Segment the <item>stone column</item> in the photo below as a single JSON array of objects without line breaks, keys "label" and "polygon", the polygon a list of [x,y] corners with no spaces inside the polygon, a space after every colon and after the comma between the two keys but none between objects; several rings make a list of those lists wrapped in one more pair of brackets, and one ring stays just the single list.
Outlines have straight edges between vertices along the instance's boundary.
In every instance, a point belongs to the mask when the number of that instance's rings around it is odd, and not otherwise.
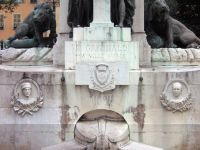
[{"label": "stone column", "polygon": [[133,35],[133,40],[141,42],[140,43],[140,66],[143,67],[150,67],[151,65],[151,49],[148,43],[147,42],[146,38],[146,34],[144,30],[144,0],[135,0],[136,6],[135,14],[134,19],[134,23],[133,28],[135,33]]},{"label": "stone column", "polygon": [[53,48],[53,64],[56,66],[64,66],[65,62],[65,57],[64,59],[65,53],[65,41],[67,40],[71,40],[67,37],[69,37],[68,34],[70,30],[70,28],[67,24],[68,8],[68,6],[69,0],[60,0],[60,23],[59,21],[60,28],[59,28],[60,30],[58,34],[57,42]]},{"label": "stone column", "polygon": [[111,5],[110,7],[111,3],[110,0],[93,0],[93,22],[89,25],[92,26],[100,26],[113,27],[113,24],[110,19],[111,17],[111,9],[110,11]]},{"label": "stone column", "polygon": [[69,0],[60,0],[60,32],[61,34],[65,33],[65,34],[70,31],[70,28],[67,24],[68,9],[68,4]]}]

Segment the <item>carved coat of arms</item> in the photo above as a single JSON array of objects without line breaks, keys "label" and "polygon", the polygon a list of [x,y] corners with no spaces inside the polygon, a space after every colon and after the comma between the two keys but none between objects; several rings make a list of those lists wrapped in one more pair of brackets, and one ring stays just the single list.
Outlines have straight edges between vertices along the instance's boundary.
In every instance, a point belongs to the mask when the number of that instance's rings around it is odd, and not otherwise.
[{"label": "carved coat of arms", "polygon": [[112,70],[109,65],[105,64],[96,64],[98,65],[93,66],[91,70],[91,82],[89,86],[90,89],[96,90],[102,92],[104,92],[110,90],[115,89],[114,74]]}]

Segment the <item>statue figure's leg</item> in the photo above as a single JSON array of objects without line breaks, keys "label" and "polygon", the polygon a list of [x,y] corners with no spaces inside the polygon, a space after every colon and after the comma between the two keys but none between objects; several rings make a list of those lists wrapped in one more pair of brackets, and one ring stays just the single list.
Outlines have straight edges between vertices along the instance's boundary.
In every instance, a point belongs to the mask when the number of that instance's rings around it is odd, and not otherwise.
[{"label": "statue figure's leg", "polygon": [[125,16],[124,23],[123,23],[125,27],[132,27],[133,23],[133,17],[135,13],[135,0],[124,0],[125,4]]},{"label": "statue figure's leg", "polygon": [[90,23],[90,7],[89,0],[83,0],[83,4],[84,16],[85,17],[84,20],[84,26],[87,26],[88,27]]},{"label": "statue figure's leg", "polygon": [[89,2],[89,22],[91,23],[93,20],[93,0],[88,0]]},{"label": "statue figure's leg", "polygon": [[119,26],[122,27],[123,27],[123,23],[125,18],[125,5],[124,0],[119,0]]},{"label": "statue figure's leg", "polygon": [[119,5],[118,1],[120,0],[111,0],[111,21],[115,24],[113,25],[118,26],[120,21],[119,16]]},{"label": "statue figure's leg", "polygon": [[91,4],[91,0],[79,0],[78,15],[78,21],[80,26],[85,27],[87,26],[88,27],[91,21],[91,18],[92,14],[91,16],[92,11],[91,8],[92,10],[91,6],[92,8]]},{"label": "statue figure's leg", "polygon": [[71,32],[70,30],[69,37],[72,38],[73,36],[73,28],[77,26],[78,24],[78,0],[69,0],[68,9],[68,13],[67,22],[70,27],[71,27]]},{"label": "statue figure's leg", "polygon": [[78,24],[78,2],[79,4],[78,0],[69,0],[68,10],[68,14],[67,21],[68,25],[72,28],[77,26]]},{"label": "statue figure's leg", "polygon": [[78,20],[78,25],[83,27],[84,25],[83,21],[84,13],[84,6],[83,8],[84,4],[84,1],[83,0],[79,0],[78,5],[78,10],[77,8],[78,16],[77,15],[78,19],[77,22]]}]

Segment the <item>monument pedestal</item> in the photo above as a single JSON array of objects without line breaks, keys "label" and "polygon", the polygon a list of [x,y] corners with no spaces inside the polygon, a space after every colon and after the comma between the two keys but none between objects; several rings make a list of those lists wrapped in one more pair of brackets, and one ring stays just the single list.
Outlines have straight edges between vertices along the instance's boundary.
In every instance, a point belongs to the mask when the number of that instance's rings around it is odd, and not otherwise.
[{"label": "monument pedestal", "polygon": [[73,33],[74,33],[73,40],[74,41],[130,41],[128,42],[132,41],[131,36],[131,29],[129,28],[111,27],[105,27],[102,26],[98,27],[92,27],[78,28],[74,28]]}]

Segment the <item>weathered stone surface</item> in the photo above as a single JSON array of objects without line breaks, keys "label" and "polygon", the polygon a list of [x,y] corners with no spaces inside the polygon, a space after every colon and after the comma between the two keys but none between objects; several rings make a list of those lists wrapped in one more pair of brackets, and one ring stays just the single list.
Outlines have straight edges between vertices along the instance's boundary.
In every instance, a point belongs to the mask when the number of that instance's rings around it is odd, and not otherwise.
[{"label": "weathered stone surface", "polygon": [[154,147],[152,146],[147,145],[140,143],[132,142],[132,143],[120,149],[123,150],[162,150],[164,149]]},{"label": "weathered stone surface", "polygon": [[63,149],[72,150],[86,150],[86,146],[80,144],[73,140],[71,140],[71,141],[56,145],[44,148],[40,149],[43,150],[65,150]]},{"label": "weathered stone surface", "polygon": [[139,150],[149,149],[152,150],[162,150],[159,148],[153,147],[138,143],[137,143],[130,141],[130,138],[129,127],[123,117],[116,113],[112,111],[108,110],[102,110],[97,110],[91,111],[83,115],[76,124],[74,132],[74,140],[57,145],[45,148],[43,149],[45,150],[49,150],[66,149],[66,148],[71,150],[72,149],[77,148],[82,149],[82,148],[90,150],[96,149],[115,150],[119,149],[122,150],[134,150],[132,149]]},{"label": "weathered stone surface", "polygon": [[[27,127],[22,126],[18,129],[22,139],[14,141],[19,147],[23,144],[28,145],[28,149],[35,150],[33,143],[37,144],[37,148],[39,148],[61,143],[61,132],[60,117],[62,116],[67,118],[67,109],[63,109],[63,102],[71,108],[69,112],[70,116],[72,119],[65,131],[66,132],[65,136],[66,140],[73,138],[73,133],[74,129],[73,124],[81,116],[88,111],[101,108],[106,108],[123,114],[123,111],[128,109],[131,106],[135,108],[137,107],[139,103],[145,105],[145,113],[143,133],[138,129],[138,123],[133,120],[133,114],[131,113],[124,114],[131,129],[130,134],[132,140],[159,147],[166,149],[175,150],[187,142],[187,149],[193,149],[198,146],[198,139],[199,127],[198,125],[200,121],[199,116],[199,108],[200,104],[198,100],[200,96],[200,82],[199,78],[200,72],[198,67],[181,67],[177,68],[171,67],[164,67],[136,70],[130,72],[130,85],[127,87],[123,87],[117,86],[115,90],[103,93],[103,94],[97,91],[89,90],[87,86],[75,86],[75,70],[66,70],[50,67],[32,67],[26,68],[22,66],[15,67],[13,66],[0,66],[1,70],[0,76],[2,79],[0,82],[2,91],[0,94],[1,107],[0,112],[1,124],[7,126],[10,124],[28,124]],[[23,72],[27,72],[27,75],[37,81],[44,93],[44,104],[43,109],[40,110],[31,117],[30,116],[20,117],[14,113],[9,104],[14,86],[23,76]],[[163,91],[167,81],[177,77],[186,80],[190,87],[193,100],[192,103],[192,108],[188,111],[181,113],[173,113],[164,109],[160,103],[160,95]],[[4,127],[0,127],[2,130],[1,135],[6,135],[9,142],[9,140],[15,132],[16,126],[11,129],[3,131]],[[63,86],[61,80],[63,72],[66,80]],[[37,143],[33,138],[34,136],[38,138],[41,136],[49,138],[40,138]],[[8,149],[14,145],[10,142],[6,143]],[[50,127],[58,124],[59,128],[55,129]],[[40,128],[35,129],[33,125],[40,126]],[[3,144],[3,137],[1,137],[0,143]],[[77,114],[77,106],[81,110]],[[193,140],[188,141],[187,138],[192,138]],[[47,130],[51,128],[49,135]],[[142,77],[142,82],[138,79]],[[24,135],[28,133],[28,138]],[[167,140],[169,144],[164,144]],[[173,141],[166,139],[174,139]],[[29,144],[25,143],[29,140]],[[67,119],[63,122],[66,123]],[[45,126],[50,124],[50,126]],[[43,132],[43,134],[38,133]]]}]

